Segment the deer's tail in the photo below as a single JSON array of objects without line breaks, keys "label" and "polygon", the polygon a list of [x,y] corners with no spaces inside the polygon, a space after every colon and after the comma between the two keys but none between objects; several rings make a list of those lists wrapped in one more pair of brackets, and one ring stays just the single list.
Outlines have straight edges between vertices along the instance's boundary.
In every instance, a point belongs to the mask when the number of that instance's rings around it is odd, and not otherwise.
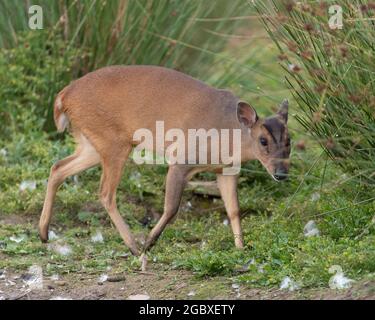
[{"label": "deer's tail", "polygon": [[69,120],[65,112],[64,113],[63,102],[64,96],[68,87],[66,87],[61,91],[60,91],[55,100],[54,105],[54,121],[58,132],[62,132],[67,128],[69,124]]}]

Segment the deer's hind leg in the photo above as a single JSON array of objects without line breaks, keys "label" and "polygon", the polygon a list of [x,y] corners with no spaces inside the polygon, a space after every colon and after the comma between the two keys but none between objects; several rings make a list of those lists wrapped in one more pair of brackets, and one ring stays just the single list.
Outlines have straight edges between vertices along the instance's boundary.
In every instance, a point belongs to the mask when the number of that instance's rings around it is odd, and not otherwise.
[{"label": "deer's hind leg", "polygon": [[47,186],[47,190],[42,212],[39,223],[39,234],[42,242],[48,241],[48,230],[52,214],[53,205],[57,190],[67,177],[71,176],[96,165],[100,162],[100,157],[93,146],[91,144],[83,135],[79,135],[78,140],[78,146],[75,153],[72,155],[55,163],[51,168]]}]

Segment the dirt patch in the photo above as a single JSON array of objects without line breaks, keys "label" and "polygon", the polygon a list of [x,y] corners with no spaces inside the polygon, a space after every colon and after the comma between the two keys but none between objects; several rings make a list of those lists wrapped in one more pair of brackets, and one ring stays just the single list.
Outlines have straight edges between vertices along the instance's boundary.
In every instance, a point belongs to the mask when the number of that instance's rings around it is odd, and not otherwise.
[{"label": "dirt patch", "polygon": [[13,214],[11,215],[5,215],[0,218],[0,224],[7,225],[16,225],[28,223],[36,224],[36,218],[34,217],[27,217],[24,215],[18,214],[20,215]]},{"label": "dirt patch", "polygon": [[199,283],[192,281],[192,275],[187,272],[181,271],[170,271],[166,272],[154,270],[151,270],[146,273],[135,273],[123,275],[109,275],[109,279],[101,283],[99,275],[93,275],[73,274],[61,276],[58,280],[47,277],[43,280],[43,289],[30,291],[26,282],[27,277],[26,274],[19,274],[6,272],[0,281],[0,292],[3,299],[52,299],[56,298],[75,299],[84,299],[88,300],[97,299],[127,299],[130,295],[143,294],[148,296],[152,299],[180,299],[189,297],[188,293],[194,290],[195,287],[200,287]]},{"label": "dirt patch", "polygon": [[46,276],[43,281],[43,288],[39,290],[30,290],[26,282],[26,274],[19,274],[6,271],[1,275],[0,286],[0,299],[12,300],[17,299],[75,299],[85,300],[118,299],[127,299],[132,295],[141,294],[146,295],[153,299],[244,299],[257,300],[272,299],[279,300],[302,299],[360,299],[375,300],[375,281],[364,281],[356,283],[350,290],[336,291],[327,288],[313,289],[305,289],[292,292],[276,289],[266,289],[262,288],[256,289],[243,286],[235,287],[230,279],[222,277],[198,280],[189,272],[176,270],[168,271],[153,269],[146,273],[138,273],[110,275],[109,279],[100,284],[98,275],[76,274],[65,275],[55,279]]}]

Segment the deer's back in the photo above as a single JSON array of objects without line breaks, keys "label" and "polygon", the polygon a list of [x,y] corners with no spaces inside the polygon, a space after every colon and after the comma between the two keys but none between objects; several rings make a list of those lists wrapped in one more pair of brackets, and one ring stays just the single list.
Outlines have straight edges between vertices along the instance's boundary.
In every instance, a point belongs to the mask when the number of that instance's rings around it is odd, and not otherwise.
[{"label": "deer's back", "polygon": [[165,130],[172,128],[178,128],[183,130],[192,129],[230,128],[239,127],[236,118],[236,110],[237,98],[230,92],[213,88],[187,75],[170,69],[153,66],[114,66],[100,69],[85,76],[75,81],[67,88],[63,98],[63,109],[67,114],[73,126],[88,135],[100,135],[112,140],[130,140],[137,129],[145,128],[155,132],[155,121],[164,121]]}]

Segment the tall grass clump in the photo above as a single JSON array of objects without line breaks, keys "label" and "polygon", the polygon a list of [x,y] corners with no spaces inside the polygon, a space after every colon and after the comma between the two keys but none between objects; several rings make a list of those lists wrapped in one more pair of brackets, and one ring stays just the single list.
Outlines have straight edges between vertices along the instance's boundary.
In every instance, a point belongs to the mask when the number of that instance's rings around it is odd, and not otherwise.
[{"label": "tall grass clump", "polygon": [[[121,64],[145,64],[159,65],[177,69],[204,80],[214,79],[213,75],[225,60],[226,74],[212,83],[224,86],[232,82],[233,76],[244,75],[241,61],[221,53],[233,33],[245,20],[237,17],[244,15],[250,11],[248,4],[241,0],[236,0],[229,2],[222,0],[213,3],[205,1],[187,1],[165,0],[156,1],[138,0],[131,1],[123,0],[72,0],[58,1],[40,0],[31,2],[22,0],[8,1],[0,0],[0,55],[8,56],[11,49],[27,47],[28,56],[38,55],[34,65],[30,67],[39,80],[27,88],[41,92],[36,84],[44,78],[43,73],[54,74],[54,78],[44,76],[51,83],[40,98],[39,105],[35,112],[46,120],[42,127],[48,131],[53,128],[51,100],[61,88],[61,78],[65,83],[90,71],[106,65]],[[43,10],[43,30],[30,30],[28,26],[28,9],[31,4],[41,6]],[[66,60],[66,69],[70,69],[70,78],[65,76],[57,66],[50,65],[49,70],[45,70],[47,61],[57,58]],[[3,103],[1,116],[10,118],[15,112],[10,103]],[[6,95],[7,102],[25,95],[25,91],[18,91],[13,97]],[[73,69],[69,53],[73,50],[78,50]],[[18,69],[22,69],[22,61],[17,61]],[[5,87],[10,83],[2,79]],[[64,45],[58,45],[56,41],[62,41]]]},{"label": "tall grass clump", "polygon": [[375,3],[363,0],[344,0],[337,2],[341,7],[343,14],[343,29],[332,29],[329,25],[329,6],[336,3],[326,1],[255,1],[255,6],[269,34],[280,50],[279,60],[287,74],[287,80],[299,107],[296,118],[308,132],[314,136],[330,157],[346,171],[371,183],[375,182],[375,55],[374,41],[375,37]]}]

